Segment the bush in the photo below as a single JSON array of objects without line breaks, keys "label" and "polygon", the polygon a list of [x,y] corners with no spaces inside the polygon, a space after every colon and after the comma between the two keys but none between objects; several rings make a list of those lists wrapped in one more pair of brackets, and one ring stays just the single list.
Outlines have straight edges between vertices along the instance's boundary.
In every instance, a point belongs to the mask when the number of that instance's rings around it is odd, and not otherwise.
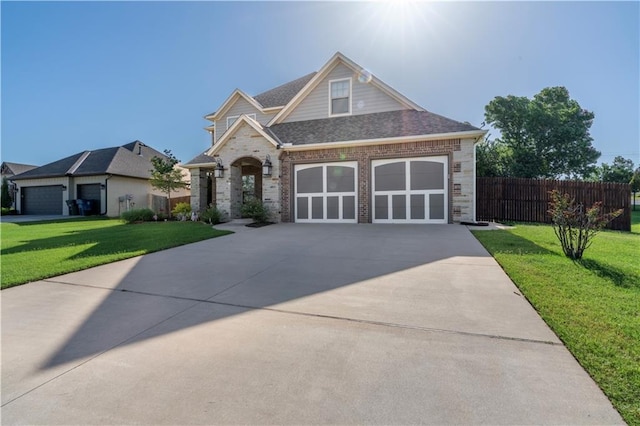
[{"label": "bush", "polygon": [[253,219],[255,223],[265,223],[269,220],[270,213],[269,209],[259,200],[254,199],[246,202],[241,208],[241,212],[242,216],[247,217]]},{"label": "bush", "polygon": [[183,221],[189,218],[191,214],[191,205],[188,203],[182,202],[178,202],[172,212],[172,214],[176,216],[178,220],[182,220]]},{"label": "bush", "polygon": [[577,203],[567,194],[562,195],[558,190],[550,191],[551,199],[549,212],[551,216],[554,231],[560,242],[565,255],[574,260],[581,259],[585,250],[591,245],[593,237],[611,221],[620,215],[623,211],[622,209],[606,214],[602,213],[602,202],[597,202],[590,208],[585,211],[584,205]]},{"label": "bush", "polygon": [[211,205],[202,212],[200,216],[201,220],[205,222],[213,225],[221,223],[224,221],[226,215],[224,211],[218,210],[215,206]]},{"label": "bush", "polygon": [[133,209],[122,213],[120,218],[129,223],[145,221],[150,221],[154,220],[154,212],[146,207],[142,209]]}]

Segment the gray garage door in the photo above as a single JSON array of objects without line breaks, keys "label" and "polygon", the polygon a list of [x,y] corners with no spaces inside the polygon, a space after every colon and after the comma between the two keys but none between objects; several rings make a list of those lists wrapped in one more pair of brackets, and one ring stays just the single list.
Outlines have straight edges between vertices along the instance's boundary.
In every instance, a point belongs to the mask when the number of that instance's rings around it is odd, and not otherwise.
[{"label": "gray garage door", "polygon": [[53,186],[47,186],[25,187],[21,188],[22,214],[37,215],[63,215],[63,193],[61,184]]},{"label": "gray garage door", "polygon": [[83,184],[77,186],[77,199],[88,200],[93,200],[94,204],[92,207],[92,212],[96,214],[102,212],[100,203],[101,195],[100,184]]},{"label": "gray garage door", "polygon": [[448,214],[447,207],[447,156],[442,156],[430,157],[378,160],[372,161],[373,183],[372,194],[374,223],[447,223]]}]

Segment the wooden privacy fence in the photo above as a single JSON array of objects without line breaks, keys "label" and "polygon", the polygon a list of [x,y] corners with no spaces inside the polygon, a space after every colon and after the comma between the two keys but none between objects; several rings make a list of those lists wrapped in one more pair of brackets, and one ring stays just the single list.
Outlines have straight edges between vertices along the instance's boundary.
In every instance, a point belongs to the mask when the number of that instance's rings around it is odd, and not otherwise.
[{"label": "wooden privacy fence", "polygon": [[513,178],[496,178],[482,177],[477,179],[476,192],[476,220],[488,221],[497,220],[528,222],[551,223],[551,218],[548,213],[550,197],[549,192],[556,189],[562,193],[566,193],[586,207],[591,207],[595,202],[602,201],[605,214],[623,208],[623,213],[608,225],[608,229],[631,231],[631,192],[629,184],[555,180],[548,180]]},{"label": "wooden privacy fence", "polygon": [[[166,213],[168,212],[167,206],[168,198],[164,196],[150,194],[150,200],[149,204],[151,209],[155,212],[159,212]],[[171,197],[171,210],[173,210],[177,204],[177,203],[181,202],[190,203],[190,196],[183,196],[179,197]]]}]

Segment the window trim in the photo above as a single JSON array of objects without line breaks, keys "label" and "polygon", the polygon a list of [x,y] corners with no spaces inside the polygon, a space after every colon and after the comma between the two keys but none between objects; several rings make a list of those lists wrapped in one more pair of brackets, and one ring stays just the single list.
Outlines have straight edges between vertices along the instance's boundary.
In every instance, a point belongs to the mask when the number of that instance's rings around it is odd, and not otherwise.
[{"label": "window trim", "polygon": [[[342,78],[329,80],[328,85],[328,117],[334,117],[352,115],[352,90],[353,86],[351,76],[346,78]],[[337,82],[341,82],[344,81],[349,81],[348,107],[348,111],[344,113],[340,113],[334,114],[332,112],[332,84]],[[338,99],[343,99],[341,98],[335,98]]]},{"label": "window trim", "polygon": [[245,115],[250,118],[257,122],[256,113],[252,113],[250,114],[243,114],[231,116],[227,116],[226,118],[227,130],[233,125],[233,123],[229,124],[229,120],[232,119],[234,119],[234,123],[241,115]]}]

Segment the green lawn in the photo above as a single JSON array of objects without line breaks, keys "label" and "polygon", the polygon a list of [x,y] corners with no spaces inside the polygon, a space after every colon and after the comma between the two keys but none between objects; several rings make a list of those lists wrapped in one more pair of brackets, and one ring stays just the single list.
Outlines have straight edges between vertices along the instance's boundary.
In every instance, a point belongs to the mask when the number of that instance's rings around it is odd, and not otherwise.
[{"label": "green lawn", "polygon": [[592,246],[586,250],[582,261],[574,262],[564,256],[551,226],[518,224],[513,230],[493,231],[473,231],[476,237],[495,258],[539,313],[603,390],[629,425],[640,425],[640,226],[640,211],[633,215],[633,233],[606,231],[597,235]]},{"label": "green lawn", "polygon": [[117,219],[82,218],[64,220],[53,222],[23,223],[19,224],[9,223],[0,223],[1,241],[0,247],[1,275],[1,289],[21,284],[120,260],[177,246],[225,235],[232,232],[215,230],[209,225],[197,222],[168,222],[129,224]]}]

